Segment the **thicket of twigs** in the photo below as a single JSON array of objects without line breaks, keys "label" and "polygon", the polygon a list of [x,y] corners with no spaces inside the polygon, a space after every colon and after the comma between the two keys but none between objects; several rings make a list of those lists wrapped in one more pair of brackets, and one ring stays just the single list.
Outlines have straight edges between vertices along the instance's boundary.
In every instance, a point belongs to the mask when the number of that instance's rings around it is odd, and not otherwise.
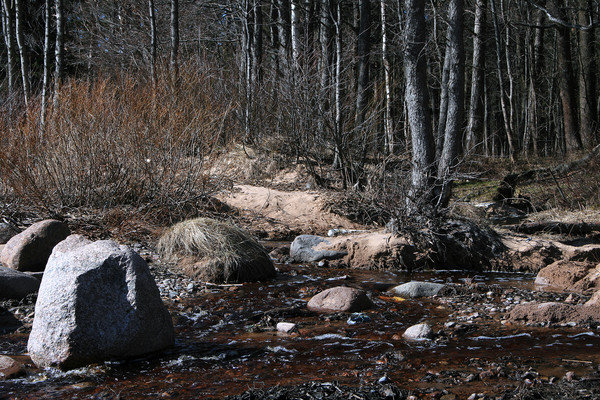
[{"label": "thicket of twigs", "polygon": [[31,103],[28,109],[15,111],[13,103],[6,103],[0,121],[0,141],[2,152],[0,159],[0,193],[7,201],[28,203],[49,210],[81,206],[104,208],[122,204],[137,206],[152,203],[156,206],[176,208],[205,197],[219,186],[218,177],[208,175],[207,166],[215,152],[228,144],[236,123],[231,111],[234,105],[222,81],[208,72],[199,73],[193,68],[183,69],[176,83],[166,74],[159,76],[156,86],[127,75],[115,76],[90,80],[72,80],[64,83],[59,92],[59,101],[49,106],[43,125],[41,119],[39,98]]}]

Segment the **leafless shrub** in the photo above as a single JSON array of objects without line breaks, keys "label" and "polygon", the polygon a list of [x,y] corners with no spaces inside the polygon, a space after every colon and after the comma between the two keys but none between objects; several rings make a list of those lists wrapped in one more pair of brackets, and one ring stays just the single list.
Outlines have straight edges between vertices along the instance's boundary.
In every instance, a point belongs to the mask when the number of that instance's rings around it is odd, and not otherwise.
[{"label": "leafless shrub", "polygon": [[38,102],[31,105],[17,121],[5,119],[0,121],[0,141],[3,152],[0,162],[0,174],[3,193],[53,211],[63,207],[88,206],[105,208],[120,204],[127,204],[137,206],[151,203],[155,206],[176,207],[205,197],[219,185],[218,178],[207,173],[207,166],[215,149],[225,144],[235,123],[229,114],[234,105],[227,100],[223,83],[208,72],[200,73],[190,66],[184,70],[177,83],[173,84],[165,74],[155,87],[128,76],[101,78],[92,81],[72,80],[61,87],[59,105],[48,110],[45,125],[41,124]]}]

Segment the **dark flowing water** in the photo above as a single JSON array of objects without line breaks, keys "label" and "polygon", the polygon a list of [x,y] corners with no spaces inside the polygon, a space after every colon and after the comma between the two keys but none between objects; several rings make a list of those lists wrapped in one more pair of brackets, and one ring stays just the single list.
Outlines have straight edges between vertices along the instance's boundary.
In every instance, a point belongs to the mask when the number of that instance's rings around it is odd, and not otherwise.
[{"label": "dark flowing water", "polygon": [[[446,272],[415,274],[412,279],[462,284],[477,295],[465,295],[438,300],[403,300],[385,292],[392,286],[410,280],[408,276],[389,272],[346,270],[280,264],[280,275],[275,281],[227,287],[210,287],[200,294],[169,305],[176,328],[177,342],[173,349],[151,357],[119,363],[111,362],[70,372],[40,371],[30,366],[27,377],[0,382],[0,398],[96,398],[101,399],[124,398],[217,398],[241,393],[250,388],[300,384],[309,381],[334,381],[350,385],[376,382],[382,379],[408,389],[446,389],[464,399],[473,392],[495,394],[520,386],[531,369],[530,376],[545,380],[552,376],[562,377],[568,370],[582,376],[594,372],[600,361],[600,332],[590,327],[571,327],[537,328],[502,324],[502,306],[534,291],[531,275],[507,274],[467,274],[463,272]],[[349,325],[348,314],[327,315],[308,312],[305,307],[306,301],[321,290],[338,285],[361,287],[368,291],[377,307],[364,313],[369,321]],[[400,337],[406,328],[422,321],[428,321],[440,335],[433,341],[407,342]],[[3,352],[18,349],[25,353],[27,334],[0,335]],[[299,324],[300,332],[290,335],[277,333],[273,327],[280,320]],[[25,354],[9,354],[25,362],[30,362]],[[454,327],[444,326],[453,321]]]}]

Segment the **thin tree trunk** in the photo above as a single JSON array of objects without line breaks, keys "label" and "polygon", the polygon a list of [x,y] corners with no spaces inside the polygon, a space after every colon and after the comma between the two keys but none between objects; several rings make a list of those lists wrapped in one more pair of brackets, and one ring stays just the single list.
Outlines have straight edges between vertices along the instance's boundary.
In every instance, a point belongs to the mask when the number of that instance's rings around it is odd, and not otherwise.
[{"label": "thin tree trunk", "polygon": [[14,35],[15,28],[14,27],[14,6],[10,0],[2,0],[3,33],[7,50],[7,67],[8,89],[10,93],[14,91],[15,82],[17,74],[15,62],[16,58],[15,52]]},{"label": "thin tree trunk", "polygon": [[395,150],[395,142],[393,132],[393,124],[391,112],[391,86],[390,65],[388,55],[387,42],[386,11],[385,0],[380,0],[381,18],[382,44],[382,61],[384,72],[385,98],[384,127],[384,134],[385,148],[388,154],[393,154]]},{"label": "thin tree trunk", "polygon": [[472,151],[482,141],[483,104],[483,88],[485,65],[485,45],[484,38],[486,23],[486,16],[487,0],[476,0],[473,45],[473,59],[470,100],[466,144],[466,151]]},{"label": "thin tree trunk", "polygon": [[49,89],[50,71],[50,41],[51,19],[51,0],[45,0],[45,21],[44,48],[43,52],[44,56],[43,67],[42,92],[41,101],[41,123],[42,127],[41,132],[44,131],[47,103],[47,98]]},{"label": "thin tree trunk", "polygon": [[171,70],[172,78],[175,82],[178,79],[179,73],[178,57],[179,43],[179,0],[171,0],[170,27],[171,50],[170,53],[170,66]]},{"label": "thin tree trunk", "polygon": [[259,83],[262,79],[262,69],[263,47],[263,23],[262,0],[254,0],[253,5],[253,24],[252,51],[252,80],[253,84]]},{"label": "thin tree trunk", "polygon": [[[589,30],[579,30],[579,116],[582,144],[585,149],[591,149],[595,143],[594,133],[596,129],[597,123],[595,112],[596,108],[596,90],[595,73],[596,65],[594,43],[594,33],[593,25]],[[592,15],[592,5],[591,0],[579,0],[578,21],[580,25],[585,26],[589,24]]]},{"label": "thin tree trunk", "polygon": [[289,35],[290,21],[290,7],[289,0],[277,0],[278,10],[278,20],[277,25],[279,40],[278,53],[279,51],[279,61],[282,66],[283,75],[289,75],[290,66],[288,62],[288,48],[290,33]]},{"label": "thin tree trunk", "polygon": [[297,71],[299,63],[300,51],[300,14],[296,2],[299,0],[290,0],[290,6],[291,28],[291,37],[292,59],[293,70]]},{"label": "thin tree trunk", "polygon": [[27,107],[29,102],[30,86],[30,78],[28,56],[28,51],[24,40],[23,27],[23,0],[15,0],[15,28],[17,44],[19,50],[21,70],[23,90],[25,106]]},{"label": "thin tree trunk", "polygon": [[63,0],[55,0],[56,24],[55,58],[54,88],[53,99],[54,105],[57,106],[59,102],[59,95],[60,87],[63,75],[64,41],[64,27],[65,25],[63,13]]},{"label": "thin tree trunk", "polygon": [[449,52],[448,46],[446,46],[441,80],[439,109],[437,130],[435,138],[436,158],[440,159],[444,144],[444,139],[447,115],[448,107],[448,87],[449,71],[450,67]]},{"label": "thin tree trunk", "polygon": [[334,165],[338,163],[342,172],[342,180],[344,189],[346,189],[347,180],[344,174],[344,167],[341,159],[342,151],[342,137],[341,104],[341,75],[342,49],[341,26],[341,0],[337,0],[336,3],[335,39],[336,49],[335,72],[335,93],[334,97],[335,109],[335,154]]},{"label": "thin tree trunk", "polygon": [[[574,78],[570,34],[570,29],[562,25],[556,24],[557,34],[557,59],[559,74],[559,90],[563,112],[563,120],[566,150],[568,154],[581,149],[581,138],[577,126],[577,117],[575,88],[576,86]],[[562,20],[566,20],[563,8],[552,3],[550,4],[552,12]]]},{"label": "thin tree trunk", "polygon": [[[543,146],[547,136],[545,125],[545,120],[541,105],[541,99],[538,95],[542,90],[542,75],[544,63],[544,52],[543,48],[544,40],[544,29],[542,26],[544,15],[541,10],[535,10],[535,20],[534,18],[535,30],[533,44],[533,48],[530,55],[531,61],[529,82],[528,105],[528,112],[527,129],[530,135],[534,154],[541,155]],[[524,151],[528,150],[525,147]]]},{"label": "thin tree trunk", "polygon": [[415,212],[424,205],[422,201],[432,200],[434,181],[434,161],[435,151],[429,107],[429,99],[427,87],[427,70],[425,53],[426,33],[424,2],[420,0],[405,0],[406,21],[404,25],[405,44],[404,55],[404,70],[406,81],[406,91],[405,96],[412,141],[412,181],[411,190],[407,200],[407,205],[410,211]]},{"label": "thin tree trunk", "polygon": [[463,0],[451,0],[449,4],[448,16],[449,22],[447,37],[447,51],[446,56],[449,60],[448,98],[446,124],[444,134],[444,145],[438,168],[438,178],[443,184],[443,188],[440,198],[440,206],[445,207],[449,200],[451,192],[451,181],[449,177],[457,164],[460,147],[462,140],[461,136],[464,110],[464,55],[463,34],[464,4]]},{"label": "thin tree trunk", "polygon": [[157,61],[157,35],[156,22],[155,7],[154,0],[148,0],[149,13],[150,21],[150,61],[151,77],[153,85],[156,89],[157,79],[156,63]]},{"label": "thin tree trunk", "polygon": [[319,132],[322,133],[325,129],[325,122],[326,114],[329,108],[330,100],[329,90],[328,90],[330,83],[330,67],[331,53],[330,49],[331,33],[331,21],[330,12],[331,14],[330,0],[321,0],[320,4],[319,31],[320,55],[318,68],[320,73],[320,92],[319,99],[320,113],[318,123]]},{"label": "thin tree trunk", "polygon": [[502,65],[502,45],[498,23],[498,18],[495,4],[495,0],[491,0],[491,5],[492,17],[494,28],[494,32],[496,47],[496,55],[497,71],[499,84],[501,105],[504,125],[509,149],[508,149],[510,161],[514,162],[515,149],[514,142],[513,133],[511,129],[511,125],[509,119],[509,114],[506,102],[504,87],[504,77]]},{"label": "thin tree trunk", "polygon": [[369,63],[371,22],[370,17],[370,0],[359,0],[359,33],[357,43],[357,49],[358,63],[356,103],[355,126],[360,127],[365,119],[366,109],[368,100],[369,76]]}]

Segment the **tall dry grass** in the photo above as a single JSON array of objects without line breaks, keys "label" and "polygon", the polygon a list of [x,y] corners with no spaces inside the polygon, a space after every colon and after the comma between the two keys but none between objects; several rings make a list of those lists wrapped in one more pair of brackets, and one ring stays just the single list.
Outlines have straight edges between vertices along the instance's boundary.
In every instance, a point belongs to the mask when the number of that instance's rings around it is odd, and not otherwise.
[{"label": "tall dry grass", "polygon": [[0,120],[0,196],[52,210],[68,207],[87,206],[105,208],[124,204],[136,206],[151,203],[155,206],[177,207],[207,195],[218,185],[218,177],[207,175],[207,164],[217,149],[228,141],[236,130],[232,111],[234,106],[228,97],[224,81],[209,73],[200,73],[192,66],[184,67],[176,84],[172,83],[167,74],[159,77],[156,87],[131,76],[100,78],[90,81],[72,80],[62,85],[57,105],[50,105],[47,111],[45,126],[41,124],[39,100],[19,115],[6,113]]}]

